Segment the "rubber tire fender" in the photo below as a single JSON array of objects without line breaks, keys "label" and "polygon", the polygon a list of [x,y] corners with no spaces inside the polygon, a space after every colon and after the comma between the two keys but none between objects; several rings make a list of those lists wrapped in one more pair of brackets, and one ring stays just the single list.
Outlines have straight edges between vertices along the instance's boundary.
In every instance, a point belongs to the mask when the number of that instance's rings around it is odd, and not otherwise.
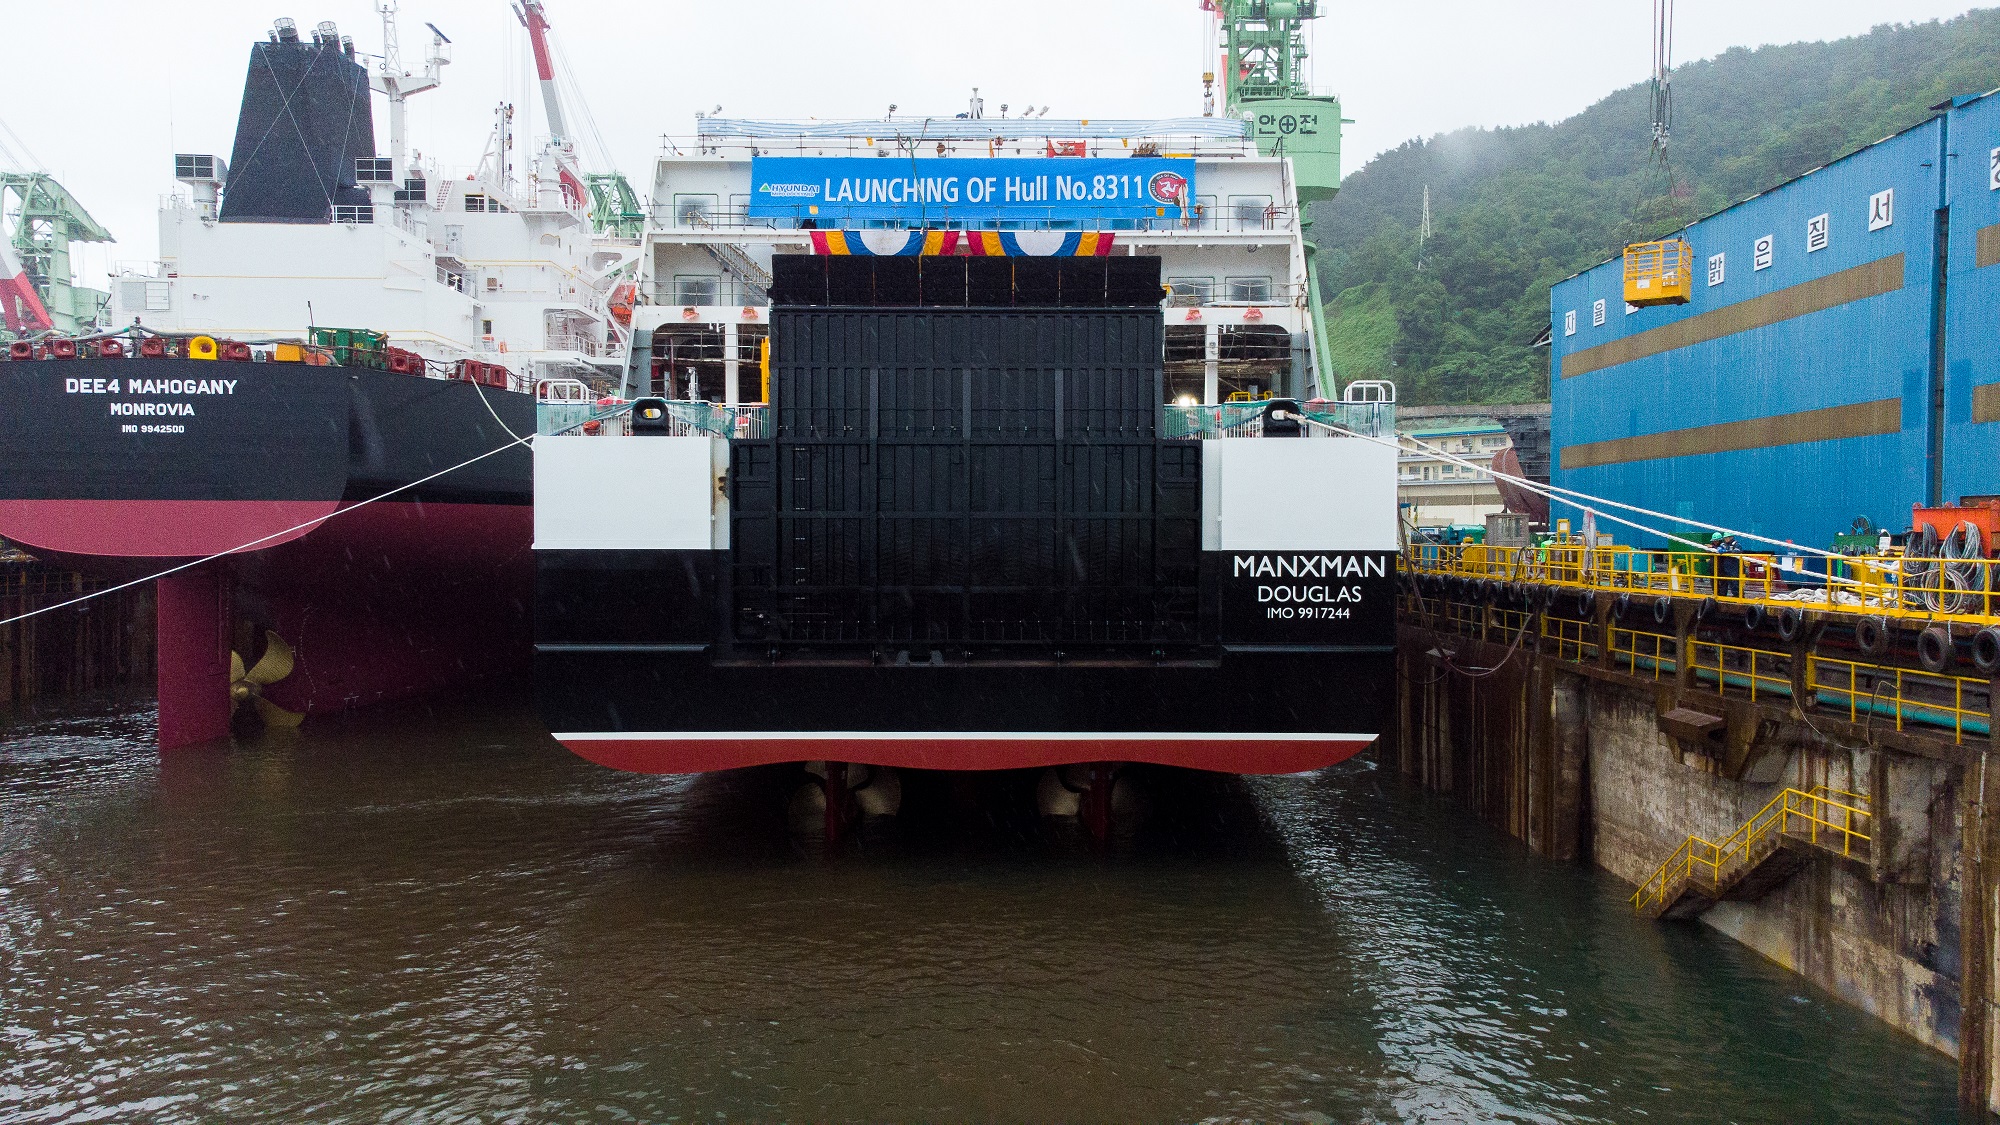
[{"label": "rubber tire fender", "polygon": [[1916,647],[1919,662],[1926,671],[1936,674],[1945,672],[1952,665],[1954,650],[1950,630],[1946,625],[1936,624],[1925,629],[1919,634]]},{"label": "rubber tire fender", "polygon": [[1714,597],[1705,597],[1698,605],[1695,615],[1695,621],[1707,621],[1713,617],[1718,605]]},{"label": "rubber tire fender", "polygon": [[1613,604],[1612,611],[1614,617],[1622,622],[1629,616],[1632,606],[1632,595],[1628,592],[1623,592],[1618,595]]},{"label": "rubber tire fender", "polygon": [[1752,603],[1744,608],[1743,615],[1744,626],[1748,631],[1755,632],[1761,630],[1767,622],[1767,610],[1761,603]]},{"label": "rubber tire fender", "polygon": [[1989,676],[2000,670],[2000,626],[1987,626],[1974,635],[1972,646],[1973,663],[1980,672]]},{"label": "rubber tire fender", "polygon": [[1662,595],[1655,598],[1652,608],[1652,614],[1654,622],[1659,625],[1665,625],[1670,623],[1672,616],[1672,601],[1669,597]]},{"label": "rubber tire fender", "polygon": [[1854,625],[1855,646],[1864,654],[1879,657],[1887,654],[1891,646],[1893,634],[1888,619],[1883,615],[1864,617]]},{"label": "rubber tire fender", "polygon": [[1597,600],[1597,593],[1593,590],[1585,590],[1579,592],[1576,599],[1576,606],[1579,617],[1588,619],[1594,617]]},{"label": "rubber tire fender", "polygon": [[1797,641],[1803,634],[1805,621],[1804,611],[1796,606],[1786,606],[1779,611],[1777,626],[1780,637],[1787,642]]}]

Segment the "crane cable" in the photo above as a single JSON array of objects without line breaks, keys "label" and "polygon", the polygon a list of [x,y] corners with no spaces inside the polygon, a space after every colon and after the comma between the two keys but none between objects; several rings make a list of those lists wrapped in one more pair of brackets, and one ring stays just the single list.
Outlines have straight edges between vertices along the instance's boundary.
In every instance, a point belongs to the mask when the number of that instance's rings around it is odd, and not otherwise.
[{"label": "crane cable", "polygon": [[[1550,484],[1544,484],[1482,466],[1407,435],[1399,435],[1395,442],[1293,412],[1281,412],[1280,417],[1293,420],[1345,437],[1356,438],[1401,451],[1403,441],[1418,447],[1424,455],[1519,485],[1556,503],[1563,503],[1593,515],[1667,540],[1685,539],[1662,530],[1608,513],[1593,505],[1617,508],[1658,519],[1681,523],[1733,537],[1780,546],[1787,554],[1816,556],[1830,561],[1844,558],[1838,553],[1680,516],[1676,516]],[[1802,573],[1834,585],[1864,585],[1859,580],[1829,573],[1821,575],[1779,562],[1775,567],[1782,572]],[[1705,544],[1691,543],[1690,549],[1715,554],[1723,553]]]},{"label": "crane cable", "polygon": [[1649,85],[1650,116],[1648,153],[1645,168],[1639,177],[1633,208],[1635,215],[1641,215],[1656,179],[1663,184],[1670,217],[1678,229],[1688,225],[1685,191],[1672,162],[1673,99],[1671,73],[1673,68],[1674,0],[1653,0],[1651,19],[1652,52]]},{"label": "crane cable", "polygon": [[1671,86],[1673,19],[1673,0],[1654,0],[1652,21],[1653,43],[1652,75],[1650,84],[1652,123],[1651,137],[1652,155],[1664,165],[1668,163],[1668,148],[1671,137],[1673,109]]}]

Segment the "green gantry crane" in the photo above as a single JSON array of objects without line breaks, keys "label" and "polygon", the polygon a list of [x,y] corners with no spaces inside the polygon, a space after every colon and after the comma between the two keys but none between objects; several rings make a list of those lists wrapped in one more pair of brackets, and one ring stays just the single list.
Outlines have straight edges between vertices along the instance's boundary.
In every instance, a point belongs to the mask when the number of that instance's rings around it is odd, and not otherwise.
[{"label": "green gantry crane", "polygon": [[1260,155],[1290,157],[1301,211],[1299,218],[1305,250],[1317,380],[1323,395],[1336,390],[1335,374],[1331,371],[1315,244],[1310,238],[1308,204],[1333,199],[1340,186],[1341,103],[1335,95],[1314,93],[1306,79],[1306,23],[1323,14],[1320,0],[1201,0],[1205,9],[1215,11],[1219,24],[1225,114],[1248,121]]},{"label": "green gantry crane", "polygon": [[71,267],[70,244],[74,242],[114,242],[112,235],[95,221],[69,191],[44,172],[0,172],[0,217],[12,222],[7,244],[22,276],[39,297],[48,324],[17,323],[13,316],[0,329],[0,338],[47,328],[65,335],[78,335],[93,330],[109,298],[105,292],[75,285]]}]

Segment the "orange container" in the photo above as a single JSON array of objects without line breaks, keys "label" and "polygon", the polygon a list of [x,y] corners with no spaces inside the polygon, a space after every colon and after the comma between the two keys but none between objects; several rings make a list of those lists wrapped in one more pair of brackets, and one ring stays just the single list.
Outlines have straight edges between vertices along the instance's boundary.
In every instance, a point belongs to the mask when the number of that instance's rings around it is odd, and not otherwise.
[{"label": "orange container", "polygon": [[1958,505],[1931,507],[1913,504],[1911,529],[1920,530],[1928,523],[1941,539],[1951,534],[1952,530],[1962,522],[1970,522],[1980,530],[1983,553],[1992,558],[2000,547],[2000,497],[1964,497]]}]

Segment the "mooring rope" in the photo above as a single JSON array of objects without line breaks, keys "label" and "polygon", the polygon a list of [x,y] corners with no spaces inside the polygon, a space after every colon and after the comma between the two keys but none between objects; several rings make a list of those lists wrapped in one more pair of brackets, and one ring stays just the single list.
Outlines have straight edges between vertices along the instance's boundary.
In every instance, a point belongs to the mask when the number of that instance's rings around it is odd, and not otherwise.
[{"label": "mooring rope", "polygon": [[531,444],[537,435],[527,434],[447,468],[388,490],[366,499],[284,529],[270,533],[232,548],[58,603],[0,620],[0,626],[9,625],[39,615],[79,604],[233,555],[251,550],[269,541],[313,528],[329,520],[417,487],[520,445]]}]

